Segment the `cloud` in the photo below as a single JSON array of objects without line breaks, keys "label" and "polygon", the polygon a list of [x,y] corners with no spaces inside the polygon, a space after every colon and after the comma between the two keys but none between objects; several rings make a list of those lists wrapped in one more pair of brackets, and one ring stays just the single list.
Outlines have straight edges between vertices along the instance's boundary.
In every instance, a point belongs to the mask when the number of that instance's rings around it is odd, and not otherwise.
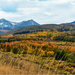
[{"label": "cloud", "polygon": [[75,2],[71,2],[72,5],[75,5]]},{"label": "cloud", "polygon": [[5,12],[0,10],[0,18],[4,18],[8,20],[11,20],[11,18],[14,22],[14,19],[17,19],[21,17],[23,15],[16,13],[11,13]]},{"label": "cloud", "polygon": [[48,12],[43,13],[47,15],[49,16],[53,14],[49,12]]},{"label": "cloud", "polygon": [[39,13],[39,8],[34,8],[36,7],[32,8],[19,8],[17,9],[19,13],[20,11],[22,14],[31,15],[29,14]]},{"label": "cloud", "polygon": [[9,2],[17,2],[22,0],[6,0]]},{"label": "cloud", "polygon": [[74,11],[75,7],[75,0],[0,0],[0,18],[4,18],[11,21],[20,21],[24,20],[33,19],[38,22],[42,24],[47,23],[58,23],[67,22],[75,20],[75,9]]},{"label": "cloud", "polygon": [[53,3],[60,4],[72,2],[75,0],[53,0]]}]

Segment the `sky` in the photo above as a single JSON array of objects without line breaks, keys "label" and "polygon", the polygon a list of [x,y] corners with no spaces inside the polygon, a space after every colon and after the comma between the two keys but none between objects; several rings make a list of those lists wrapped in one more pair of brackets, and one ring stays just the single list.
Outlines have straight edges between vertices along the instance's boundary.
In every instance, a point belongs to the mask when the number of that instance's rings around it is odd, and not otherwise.
[{"label": "sky", "polygon": [[75,0],[0,0],[0,19],[3,18],[9,20],[9,21],[18,22],[24,21],[32,19],[37,22],[41,24],[55,24],[55,23],[57,24],[70,22],[75,21]]}]

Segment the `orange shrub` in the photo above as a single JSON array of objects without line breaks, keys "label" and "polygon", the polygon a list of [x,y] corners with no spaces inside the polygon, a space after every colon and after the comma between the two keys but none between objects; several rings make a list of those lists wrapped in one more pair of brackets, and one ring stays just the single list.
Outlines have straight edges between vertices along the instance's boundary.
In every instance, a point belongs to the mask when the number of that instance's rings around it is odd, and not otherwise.
[{"label": "orange shrub", "polygon": [[54,56],[54,52],[52,51],[48,51],[47,54],[47,56]]}]

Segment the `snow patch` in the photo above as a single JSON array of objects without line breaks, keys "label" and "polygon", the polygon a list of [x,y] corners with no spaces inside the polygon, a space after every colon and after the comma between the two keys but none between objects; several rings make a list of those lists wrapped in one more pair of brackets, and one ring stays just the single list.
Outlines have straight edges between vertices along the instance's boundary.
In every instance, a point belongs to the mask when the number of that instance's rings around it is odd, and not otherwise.
[{"label": "snow patch", "polygon": [[8,27],[8,25],[3,25],[6,27]]},{"label": "snow patch", "polygon": [[4,22],[0,23],[0,25],[4,24],[2,23]]},{"label": "snow patch", "polygon": [[17,25],[18,23],[13,22],[9,22],[13,25]]},{"label": "snow patch", "polygon": [[11,22],[12,25],[17,25],[13,22]]}]

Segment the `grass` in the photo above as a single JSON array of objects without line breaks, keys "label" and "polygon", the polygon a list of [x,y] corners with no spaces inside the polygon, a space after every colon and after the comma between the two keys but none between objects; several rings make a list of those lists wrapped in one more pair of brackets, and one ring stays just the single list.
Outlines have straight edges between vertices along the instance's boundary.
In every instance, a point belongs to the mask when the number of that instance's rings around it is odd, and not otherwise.
[{"label": "grass", "polygon": [[0,74],[7,74],[5,75],[10,74],[21,74],[28,75],[28,74],[33,75],[37,75],[41,74],[39,75],[47,74],[47,73],[51,74],[51,72],[49,72],[45,69],[41,69],[39,64],[36,64],[27,60],[23,60],[21,56],[21,58],[17,57],[14,55],[14,57],[11,56],[6,53],[0,53]]},{"label": "grass", "polygon": [[67,74],[65,75],[70,74],[75,74],[75,68],[71,65],[75,65],[71,63],[68,64],[66,61],[56,60],[55,60],[54,56],[53,58],[51,57],[42,57],[26,54],[27,55],[23,54],[25,55],[21,54],[23,55],[15,54],[14,54],[10,52],[0,52],[0,74],[16,74],[31,75],[54,75],[59,74],[57,75],[63,74]]}]

